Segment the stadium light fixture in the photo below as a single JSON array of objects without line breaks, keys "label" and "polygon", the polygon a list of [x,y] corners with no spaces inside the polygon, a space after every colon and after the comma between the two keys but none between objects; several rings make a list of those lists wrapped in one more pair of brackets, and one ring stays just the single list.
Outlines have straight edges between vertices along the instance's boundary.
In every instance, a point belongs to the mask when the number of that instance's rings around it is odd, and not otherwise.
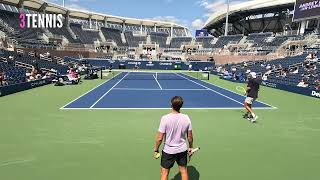
[{"label": "stadium light fixture", "polygon": [[227,0],[227,10],[226,17],[225,30],[225,36],[229,35],[228,34],[228,20],[229,12],[230,0]]}]

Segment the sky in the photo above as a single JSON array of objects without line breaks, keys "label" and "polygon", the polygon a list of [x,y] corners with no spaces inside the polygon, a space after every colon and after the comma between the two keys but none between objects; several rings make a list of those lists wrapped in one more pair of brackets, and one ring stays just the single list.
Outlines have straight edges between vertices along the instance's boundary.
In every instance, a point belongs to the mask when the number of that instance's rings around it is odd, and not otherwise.
[{"label": "sky", "polygon": [[[65,0],[66,6],[72,8],[90,11],[113,15],[135,18],[169,21],[186,26],[193,32],[197,29],[201,29],[207,20],[214,12],[219,11],[226,9],[226,0]],[[247,0],[230,0],[231,5],[246,1]],[[49,0],[47,1],[62,5],[62,0]]]}]

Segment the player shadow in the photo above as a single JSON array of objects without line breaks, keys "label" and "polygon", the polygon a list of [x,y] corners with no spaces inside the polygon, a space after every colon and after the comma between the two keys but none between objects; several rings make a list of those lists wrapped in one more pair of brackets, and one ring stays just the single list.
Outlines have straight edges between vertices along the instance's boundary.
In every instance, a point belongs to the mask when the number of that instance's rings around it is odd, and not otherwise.
[{"label": "player shadow", "polygon": [[[187,167],[189,178],[189,180],[199,180],[200,178],[200,174],[197,169],[193,166],[189,166]],[[181,180],[181,175],[179,171],[178,175],[177,173],[172,180]]]}]

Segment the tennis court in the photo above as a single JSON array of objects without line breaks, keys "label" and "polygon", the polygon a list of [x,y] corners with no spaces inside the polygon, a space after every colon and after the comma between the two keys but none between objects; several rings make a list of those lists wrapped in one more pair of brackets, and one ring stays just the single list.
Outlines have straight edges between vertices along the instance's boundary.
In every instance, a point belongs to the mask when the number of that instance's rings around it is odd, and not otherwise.
[{"label": "tennis court", "polygon": [[[185,99],[185,103],[184,107],[188,109],[239,109],[243,107],[244,96],[215,85],[208,82],[210,76],[208,72],[174,71],[161,71],[157,72],[153,71],[137,71],[127,70],[125,71],[115,71],[115,73],[106,71],[104,73],[107,80],[93,89],[62,107],[62,109],[165,109],[169,108],[169,101],[172,97],[177,95],[181,96]],[[260,109],[273,109],[274,107],[265,103],[257,101],[254,105],[255,108]]]}]

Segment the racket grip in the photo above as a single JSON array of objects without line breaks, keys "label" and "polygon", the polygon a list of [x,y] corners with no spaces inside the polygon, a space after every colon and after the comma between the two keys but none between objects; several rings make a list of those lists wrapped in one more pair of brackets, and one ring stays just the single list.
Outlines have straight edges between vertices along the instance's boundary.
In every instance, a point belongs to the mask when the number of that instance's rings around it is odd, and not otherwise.
[{"label": "racket grip", "polygon": [[190,152],[192,153],[196,152],[201,149],[199,148],[201,147],[198,147],[194,149]]}]

